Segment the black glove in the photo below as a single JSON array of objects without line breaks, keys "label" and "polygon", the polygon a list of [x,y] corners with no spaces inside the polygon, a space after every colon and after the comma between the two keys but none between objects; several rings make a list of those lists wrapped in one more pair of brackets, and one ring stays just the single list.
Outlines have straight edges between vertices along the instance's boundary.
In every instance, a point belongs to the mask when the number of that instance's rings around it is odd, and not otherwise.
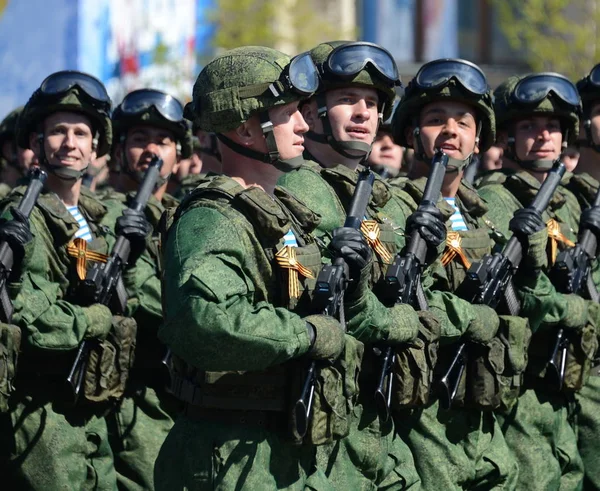
[{"label": "black glove", "polygon": [[32,241],[33,237],[30,228],[29,221],[22,212],[15,208],[10,208],[13,220],[7,220],[0,224],[0,241],[6,241],[9,245],[14,255],[15,265],[13,269],[17,269],[23,259],[25,252],[25,245]]},{"label": "black glove", "polygon": [[600,240],[600,209],[596,207],[592,207],[585,210],[581,213],[580,229],[585,229],[589,230]]},{"label": "black glove", "polygon": [[531,208],[523,208],[516,211],[509,223],[509,229],[519,238],[526,238],[545,228],[546,226],[539,212]]},{"label": "black glove", "polygon": [[358,284],[362,270],[368,265],[372,257],[372,251],[360,231],[356,229],[348,227],[341,227],[333,230],[333,237],[329,247],[334,257],[343,258],[348,266],[349,270],[350,280],[354,285]]},{"label": "black glove", "polygon": [[409,216],[406,223],[406,230],[405,234],[408,238],[416,229],[427,244],[429,250],[437,253],[437,249],[446,239],[446,228],[441,211],[435,205],[427,204],[419,206],[416,211]]},{"label": "black glove", "polygon": [[151,230],[151,226],[145,217],[143,212],[127,208],[123,211],[123,215],[118,218],[116,222],[116,233],[125,237],[130,241],[131,249],[129,260],[129,265],[133,265],[139,257],[144,251],[146,246],[146,239]]}]

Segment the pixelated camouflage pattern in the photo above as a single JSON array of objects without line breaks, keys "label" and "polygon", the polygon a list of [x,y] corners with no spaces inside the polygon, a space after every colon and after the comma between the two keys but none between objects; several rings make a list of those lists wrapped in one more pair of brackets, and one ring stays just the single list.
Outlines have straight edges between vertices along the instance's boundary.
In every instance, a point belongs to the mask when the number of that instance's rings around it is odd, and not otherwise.
[{"label": "pixelated camouflage pattern", "polygon": [[0,123],[0,149],[6,141],[16,140],[16,137],[19,117],[23,110],[23,106],[21,106],[8,113],[5,117]]},{"label": "pixelated camouflage pattern", "polygon": [[200,73],[195,83],[193,91],[193,106],[194,124],[204,131],[223,133],[233,129],[245,122],[255,113],[275,106],[289,103],[300,99],[300,95],[293,92],[285,92],[277,97],[266,87],[260,95],[245,95],[244,90],[260,84],[267,84],[278,81],[284,69],[290,62],[289,56],[271,48],[256,46],[248,46],[229,50],[213,59]]}]

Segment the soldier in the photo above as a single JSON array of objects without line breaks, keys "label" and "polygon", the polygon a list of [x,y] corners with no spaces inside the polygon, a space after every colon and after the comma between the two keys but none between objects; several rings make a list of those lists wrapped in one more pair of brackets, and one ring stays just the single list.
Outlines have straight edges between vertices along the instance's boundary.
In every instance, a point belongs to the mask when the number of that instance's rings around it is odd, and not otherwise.
[{"label": "soldier", "polygon": [[19,107],[8,114],[0,124],[0,196],[4,198],[10,191],[25,174],[35,160],[33,151],[27,148],[22,148],[18,146],[16,139],[16,135],[18,119],[23,108]]},{"label": "soldier", "polygon": [[[319,223],[318,216],[275,184],[282,173],[292,171],[302,163],[303,135],[308,129],[297,107],[300,99],[311,94],[317,86],[317,72],[308,55],[300,55],[293,60],[279,51],[262,47],[244,47],[228,51],[215,58],[200,73],[193,89],[194,121],[204,130],[218,134],[224,175],[207,179],[185,198],[173,216],[165,241],[164,305],[166,319],[158,334],[173,352],[173,391],[186,405],[162,447],[155,468],[156,489],[335,489],[326,477],[332,458],[329,445],[346,435],[356,396],[355,378],[362,354],[362,345],[344,334],[337,319],[311,312],[310,299],[322,261],[320,250],[310,233]],[[323,360],[314,394],[312,422],[306,437],[289,433],[289,398],[299,397],[297,382],[304,381],[304,368],[311,360]],[[369,262],[369,249],[363,241],[349,243],[342,240],[336,245],[349,263],[352,286],[346,293],[345,302],[360,302],[367,293],[360,273]],[[364,318],[349,319],[348,329]]]},{"label": "soldier", "polygon": [[[112,136],[109,96],[101,82],[87,74],[74,71],[64,71],[51,74],[32,95],[20,118],[17,139],[19,147],[32,149],[48,175],[45,189],[32,212],[29,222],[17,212],[7,207],[2,216],[14,218],[0,226],[0,235],[22,260],[21,274],[9,287],[14,305],[13,322],[22,329],[22,352],[13,394],[9,402],[10,412],[3,417],[1,472],[10,489],[117,489],[117,481],[104,415],[124,390],[136,327],[132,318],[113,315],[107,306],[82,299],[80,285],[93,261],[104,261],[115,241],[115,230],[130,239],[132,253],[125,279],[129,294],[134,293],[137,277],[144,277],[143,265],[133,265],[143,250],[149,227],[142,214],[120,216],[122,208],[115,210],[98,201],[82,184],[81,179],[90,161],[109,152]],[[74,381],[75,398],[67,379],[78,353],[78,347],[84,340],[91,347],[80,383]],[[12,206],[22,195],[25,188],[17,188],[10,197]]]},{"label": "soldier", "polygon": [[144,211],[152,229],[145,252],[140,261],[147,262],[154,274],[144,279],[139,291],[139,306],[135,316],[138,326],[135,361],[126,396],[120,402],[116,410],[107,416],[111,446],[114,453],[120,489],[153,489],[153,467],[160,448],[170,429],[179,406],[176,400],[167,392],[168,376],[162,361],[167,351],[157,338],[158,327],[162,321],[160,285],[160,259],[158,225],[165,208],[177,206],[178,202],[166,192],[168,181],[177,168],[181,159],[189,157],[192,151],[190,126],[183,116],[183,107],[177,99],[163,92],[152,89],[141,89],[129,93],[115,109],[112,118],[115,142],[114,155],[120,174],[116,191],[106,193],[102,199],[106,202],[116,201],[125,204],[133,198],[151,160],[157,155],[163,161],[159,181]]},{"label": "soldier", "polygon": [[394,142],[391,131],[391,116],[379,126],[376,138],[373,144],[367,160],[367,164],[373,171],[378,173],[381,177],[389,179],[406,176],[406,169],[402,169],[404,148]]},{"label": "soldier", "polygon": [[[597,317],[596,307],[578,296],[554,293],[550,296],[553,305],[532,338],[526,375],[526,386],[513,410],[499,414],[506,441],[520,462],[519,488],[538,489],[579,489],[582,481],[583,467],[573,426],[576,402],[573,394],[585,359],[592,356],[597,346],[594,333]],[[546,175],[567,146],[577,138],[581,105],[575,86],[560,74],[544,73],[510,77],[495,90],[495,110],[498,127],[498,143],[504,150],[502,169],[484,176],[478,184],[480,193],[489,204],[489,216],[500,232],[506,233],[509,219],[517,209],[530,204]],[[558,188],[543,217],[532,218],[529,226],[535,230],[546,228],[549,238],[548,254],[539,263],[546,273],[553,264],[558,250],[568,247],[576,240],[581,210],[575,197],[564,188]],[[564,329],[570,343],[579,345],[583,357],[569,357],[566,376],[561,391],[549,378],[549,357],[557,338],[557,325]]]},{"label": "soldier", "polygon": [[[393,118],[393,133],[396,143],[414,149],[414,162],[403,189],[417,202],[421,201],[432,159],[437,148],[448,154],[449,161],[442,187],[443,200],[438,205],[446,220],[448,229],[445,252],[429,271],[430,289],[445,293],[430,299],[430,309],[438,308],[445,310],[449,319],[442,330],[436,373],[437,381],[444,374],[456,352],[459,342],[467,342],[473,361],[482,356],[476,371],[471,364],[460,378],[461,387],[450,408],[445,411],[437,397],[413,411],[398,414],[396,418],[400,434],[410,446],[425,489],[515,489],[518,467],[505,442],[493,411],[499,405],[504,395],[499,392],[501,374],[488,368],[498,362],[491,358],[498,341],[497,332],[509,332],[522,337],[528,330],[526,320],[510,316],[500,316],[487,306],[470,304],[464,301],[451,303],[449,293],[459,291],[471,263],[490,253],[494,245],[494,225],[489,219],[489,207],[463,177],[466,168],[476,154],[489,148],[495,137],[495,123],[491,93],[485,75],[476,65],[461,59],[434,60],[424,65],[409,84]],[[410,220],[418,224],[426,224],[435,218],[436,208],[419,207]],[[513,346],[511,356],[523,356],[523,347]],[[510,383],[518,385],[518,373]],[[505,405],[511,400],[502,400]]]}]

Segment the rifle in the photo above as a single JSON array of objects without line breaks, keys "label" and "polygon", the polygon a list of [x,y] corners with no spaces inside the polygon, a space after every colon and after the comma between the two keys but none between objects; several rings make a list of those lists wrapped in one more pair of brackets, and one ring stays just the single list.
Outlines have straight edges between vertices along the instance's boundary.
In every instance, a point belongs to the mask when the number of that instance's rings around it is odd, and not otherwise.
[{"label": "rifle", "polygon": [[[332,264],[324,266],[317,277],[313,298],[312,310],[328,316],[338,316],[341,324],[345,331],[345,323],[343,303],[345,291],[347,287],[349,274],[347,265],[342,258],[336,258]],[[300,396],[294,405],[295,423],[293,430],[297,437],[302,438],[306,435],[311,415],[316,379],[317,366],[314,360],[309,365]],[[348,211],[344,226],[359,229],[365,216],[367,207],[371,197],[375,174],[366,168],[360,173]]]},{"label": "rifle", "polygon": [[[487,305],[495,310],[501,303],[511,315],[518,315],[521,307],[514,288],[513,278],[523,257],[523,248],[521,242],[514,234],[506,244],[502,252],[484,256],[481,261],[472,264],[464,281],[459,288],[459,295],[473,304]],[[456,354],[448,369],[440,381],[440,402],[445,409],[449,408],[458,391],[459,384],[466,366],[467,354],[467,347],[464,341],[459,346]],[[545,211],[566,170],[564,164],[558,160],[555,165],[548,173],[533,201],[527,208],[533,209],[541,214]]]},{"label": "rifle", "polygon": [[[569,294],[576,294],[589,299],[597,303],[600,302],[600,295],[590,273],[592,260],[596,258],[598,251],[598,242],[594,233],[585,227],[579,230],[578,242],[575,246],[560,252],[550,273],[550,277],[558,292]],[[558,390],[562,389],[565,373],[569,342],[568,337],[565,333],[563,328],[559,328],[556,341],[552,351],[548,365],[550,369],[549,373],[556,383]],[[599,189],[590,208],[600,207],[600,189]]]},{"label": "rifle", "polygon": [[[402,254],[397,254],[392,264],[388,267],[385,277],[385,295],[391,304],[408,304],[421,310],[427,310],[428,306],[421,283],[422,272],[426,266],[427,244],[418,231],[415,230],[410,237],[407,246]],[[393,362],[395,354],[391,346],[387,346],[382,355],[382,365],[375,394],[375,399],[378,412],[381,418],[385,421],[389,419],[392,390],[392,374]],[[435,206],[439,198],[448,163],[448,156],[439,149],[434,156],[431,165],[431,169],[420,205],[431,205]]]},{"label": "rifle", "polygon": [[[126,311],[127,303],[127,294],[122,278],[122,273],[127,265],[131,251],[130,240],[123,236],[119,236],[106,263],[97,262],[87,271],[85,279],[80,286],[80,294],[85,303],[90,304],[99,303],[110,307],[113,314],[121,314]],[[135,197],[129,205],[129,208],[138,211],[144,210],[158,180],[163,162],[160,157],[154,156],[147,169],[139,189]],[[82,386],[89,353],[92,347],[91,341],[83,340],[80,344],[73,365],[67,378],[67,382],[73,392],[73,400],[77,402]]]},{"label": "rifle", "polygon": [[[10,323],[12,318],[14,308],[9,296],[7,288],[7,284],[12,272],[14,265],[14,253],[7,241],[0,243],[0,321],[4,323]],[[46,173],[38,167],[34,166],[28,172],[29,183],[27,188],[16,209],[21,212],[26,218],[29,218],[34,207],[42,190],[47,177]]]}]

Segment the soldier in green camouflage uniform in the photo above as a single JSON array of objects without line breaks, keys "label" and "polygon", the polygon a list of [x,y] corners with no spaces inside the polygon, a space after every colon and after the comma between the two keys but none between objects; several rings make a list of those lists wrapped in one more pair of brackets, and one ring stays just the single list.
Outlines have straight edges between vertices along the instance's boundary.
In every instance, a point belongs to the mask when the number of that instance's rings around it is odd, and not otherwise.
[{"label": "soldier in green camouflage uniform", "polygon": [[19,116],[23,108],[19,107],[8,114],[0,123],[0,197],[4,197],[9,194],[10,190],[16,186],[19,180],[23,178],[25,173],[35,159],[34,155],[31,149],[19,147],[16,140],[17,126]]},{"label": "soldier in green camouflage uniform", "polygon": [[[490,216],[489,206],[461,176],[475,153],[486,150],[495,140],[495,124],[491,94],[485,76],[478,67],[462,60],[437,60],[424,65],[408,87],[393,117],[393,134],[397,143],[415,149],[415,160],[403,189],[417,202],[421,201],[431,160],[436,149],[441,149],[450,157],[442,189],[444,200],[437,204],[447,221],[448,231],[444,253],[429,270],[423,283],[435,292],[429,292],[430,309],[445,309],[451,322],[445,323],[442,331],[435,379],[444,375],[456,353],[460,341],[465,342],[469,360],[460,378],[457,393],[449,410],[442,409],[441,399],[434,398],[412,411],[398,414],[396,419],[401,436],[410,444],[425,489],[516,489],[518,464],[506,444],[493,410],[513,402],[524,369],[529,326],[526,319],[496,313],[487,306],[468,304],[452,309],[447,296],[436,296],[435,291],[456,292],[464,280],[469,266],[490,252],[501,239]],[[541,308],[547,287],[532,276],[526,298],[537,300],[535,308]],[[538,247],[530,247],[529,254],[533,259],[545,243],[545,231],[527,239],[530,243],[541,242]],[[431,212],[420,207],[410,220],[423,221]],[[470,310],[478,314],[469,326],[459,323]]]},{"label": "soldier in green camouflage uniform", "polygon": [[[317,73],[309,57],[301,57],[292,65],[288,56],[270,48],[249,47],[233,49],[217,57],[201,71],[194,88],[194,116],[201,128],[219,135],[224,175],[207,179],[186,197],[173,216],[165,242],[165,322],[158,334],[173,352],[173,393],[185,402],[185,409],[162,446],[155,468],[156,489],[340,489],[326,477],[335,456],[335,443],[346,435],[356,399],[362,345],[344,333],[335,318],[312,312],[310,304],[316,277],[323,264],[320,250],[310,233],[319,224],[319,217],[276,183],[282,172],[295,170],[302,162],[302,134],[308,129],[298,109],[298,101],[316,89]],[[346,304],[359,311],[349,319],[348,330],[359,324],[369,327],[373,300],[361,271],[369,267],[370,251],[364,241],[333,241],[349,265],[351,284],[345,295]],[[319,361],[311,422],[305,437],[290,431],[290,403],[298,397],[310,359]]]},{"label": "soldier in green camouflage uniform", "polygon": [[178,202],[165,191],[172,173],[176,172],[180,159],[189,157],[191,153],[191,131],[188,123],[183,117],[183,108],[179,101],[166,93],[151,89],[141,89],[128,94],[113,113],[112,119],[115,142],[114,157],[121,171],[117,189],[104,195],[103,201],[107,203],[115,201],[124,205],[133,198],[149,163],[154,156],[160,157],[163,162],[158,183],[144,211],[153,231],[148,240],[146,251],[139,261],[147,262],[152,275],[140,281],[143,286],[138,293],[139,306],[135,316],[138,326],[135,360],[126,395],[119,403],[118,408],[107,417],[110,441],[115,457],[115,466],[120,489],[141,490],[153,490],[153,467],[159,450],[171,427],[179,405],[176,399],[167,392],[168,374],[162,362],[167,351],[157,338],[158,328],[162,320],[160,281],[159,221],[165,209],[176,206]]},{"label": "soldier in green camouflage uniform", "polygon": [[[17,187],[2,217],[14,219],[0,226],[0,235],[22,260],[21,273],[9,286],[14,305],[13,321],[22,331],[21,355],[14,391],[9,401],[9,412],[2,416],[3,434],[0,451],[0,471],[9,489],[34,489],[55,490],[80,489],[117,490],[117,479],[104,416],[124,391],[135,341],[136,324],[130,317],[113,315],[108,307],[81,297],[81,282],[93,262],[104,261],[115,242],[115,231],[127,237],[131,245],[130,264],[123,277],[128,294],[135,296],[138,279],[146,275],[143,264],[133,265],[145,247],[145,240],[150,228],[142,215],[119,216],[123,209],[101,203],[81,185],[81,178],[92,159],[107,152],[111,145],[110,100],[101,82],[85,73],[66,71],[50,75],[34,93],[25,107],[19,122],[18,146],[33,149],[41,165],[49,174],[45,188],[28,221],[12,208],[25,191]],[[83,369],[82,383],[74,382],[79,397],[66,381],[84,339],[90,350]],[[136,308],[133,300],[128,314]]]},{"label": "soldier in green camouflage uniform", "polygon": [[[542,319],[539,330],[534,330],[526,375],[526,386],[513,409],[500,415],[505,438],[520,462],[519,487],[531,489],[581,489],[583,468],[574,428],[575,406],[574,391],[581,388],[597,345],[595,330],[597,319],[597,306],[577,296],[554,293],[553,307]],[[509,219],[515,211],[530,204],[545,176],[568,143],[575,140],[578,132],[580,103],[575,86],[565,78],[556,74],[541,74],[509,78],[495,90],[495,111],[500,130],[498,142],[504,146],[503,169],[484,176],[478,184],[480,193],[490,205],[488,214],[501,232],[507,233]],[[558,251],[570,245],[576,239],[581,211],[576,199],[565,187],[557,189],[544,216],[550,241],[544,271],[552,266]],[[577,358],[570,355],[562,391],[550,379],[548,361],[557,336],[557,325],[565,330],[572,348],[578,352]]]},{"label": "soldier in green camouflage uniform", "polygon": [[[313,60],[319,68],[321,83],[317,94],[303,104],[302,110],[311,129],[305,137],[305,158],[310,159],[298,171],[283,175],[278,182],[298,197],[323,218],[315,233],[325,244],[330,241],[336,229],[342,225],[358,179],[357,169],[367,156],[377,131],[382,115],[390,116],[395,94],[395,86],[399,81],[397,72],[381,73],[380,68],[367,64],[346,78],[325,69],[329,57],[347,50],[365,58],[379,52],[381,64],[386,52],[378,46],[366,43],[328,42],[315,47],[310,53]],[[410,305],[399,305],[391,309],[380,306],[387,315],[404,319],[392,332],[383,323],[371,329],[357,330],[351,333],[368,346],[363,360],[359,417],[355,420],[349,437],[343,440],[332,473],[347,480],[338,484],[363,489],[415,489],[419,487],[419,481],[409,449],[396,435],[392,419],[385,421],[378,416],[374,399],[380,361],[373,353],[373,347],[387,338],[390,344],[401,346],[416,339],[420,322],[416,311]],[[389,261],[404,245],[404,226],[410,207],[405,201],[413,202],[407,195],[395,196],[388,185],[381,179],[376,179],[362,230],[375,256],[371,284],[381,283]],[[423,312],[423,323],[438,327],[436,318]],[[394,60],[389,55],[388,68],[396,70]]]},{"label": "soldier in green camouflage uniform", "polygon": [[[599,186],[600,170],[600,88],[597,77],[600,72],[600,65],[596,65],[587,76],[577,82],[577,88],[583,104],[583,114],[578,142],[580,146],[580,156],[578,164],[568,182],[567,187],[578,200],[582,210],[587,210],[593,202]],[[584,465],[584,489],[600,490],[600,456],[598,452],[598,438],[600,434],[600,372],[596,358],[595,365],[591,370],[589,380],[579,393],[575,396],[580,406],[577,416],[577,434],[578,446]]]}]

